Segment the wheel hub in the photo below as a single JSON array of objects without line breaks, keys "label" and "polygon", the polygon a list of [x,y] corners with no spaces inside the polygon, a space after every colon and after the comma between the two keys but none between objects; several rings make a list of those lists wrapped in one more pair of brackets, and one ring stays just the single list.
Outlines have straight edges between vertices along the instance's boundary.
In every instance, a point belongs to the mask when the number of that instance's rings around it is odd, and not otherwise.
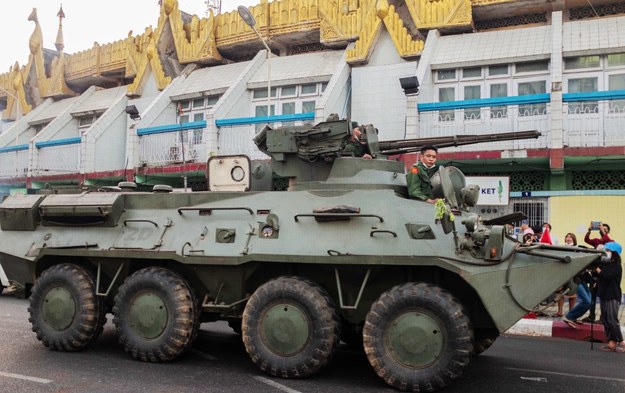
[{"label": "wheel hub", "polygon": [[262,317],[260,323],[261,336],[266,346],[273,352],[282,356],[291,356],[296,354],[303,350],[308,340],[310,330],[309,325],[309,320],[303,311],[294,305],[282,303],[273,306],[266,311]]},{"label": "wheel hub", "polygon": [[43,300],[42,311],[42,317],[49,327],[55,330],[60,331],[67,329],[71,325],[74,320],[76,311],[76,303],[71,293],[66,289],[62,287],[54,287],[47,292]]},{"label": "wheel hub", "polygon": [[138,335],[145,339],[153,339],[159,337],[164,331],[168,322],[168,311],[165,303],[159,295],[151,292],[145,292],[136,296],[130,304],[129,313],[129,321],[131,329]]},{"label": "wheel hub", "polygon": [[426,367],[434,362],[441,354],[443,350],[443,335],[442,328],[438,320],[427,314],[418,312],[410,312],[400,316],[391,323],[387,336],[390,351],[393,357],[400,363],[407,367],[414,368],[421,368]]}]

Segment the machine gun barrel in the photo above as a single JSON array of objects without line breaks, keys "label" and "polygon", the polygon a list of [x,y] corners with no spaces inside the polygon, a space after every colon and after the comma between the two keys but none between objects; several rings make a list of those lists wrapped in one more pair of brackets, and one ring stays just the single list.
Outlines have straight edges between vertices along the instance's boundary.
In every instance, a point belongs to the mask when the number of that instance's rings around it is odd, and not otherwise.
[{"label": "machine gun barrel", "polygon": [[461,135],[412,139],[404,140],[379,141],[379,149],[380,153],[387,155],[404,154],[419,151],[423,146],[430,145],[440,148],[457,146],[487,142],[504,141],[522,139],[536,139],[542,134],[534,129],[529,131],[510,132],[480,135]]}]

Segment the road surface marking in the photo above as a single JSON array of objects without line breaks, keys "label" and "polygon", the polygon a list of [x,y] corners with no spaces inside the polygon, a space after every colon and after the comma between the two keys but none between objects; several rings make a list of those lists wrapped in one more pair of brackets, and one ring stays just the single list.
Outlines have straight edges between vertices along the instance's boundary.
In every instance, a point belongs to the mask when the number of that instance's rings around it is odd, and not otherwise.
[{"label": "road surface marking", "polygon": [[523,380],[526,380],[540,382],[548,382],[547,378],[541,377],[527,377],[521,376],[522,381]]},{"label": "road surface marking", "polygon": [[2,372],[0,370],[0,376],[3,376],[11,378],[24,380],[34,382],[45,384],[53,382],[54,381],[50,380],[34,377],[23,375],[10,373]]},{"label": "road surface marking", "polygon": [[593,375],[583,375],[570,373],[552,372],[539,370],[527,369],[518,368],[506,367],[506,369],[511,370],[528,372],[532,372],[542,374],[546,374],[562,376],[580,378],[598,380],[596,379],[610,381],[625,382],[625,379],[619,378],[604,377],[600,377]]},{"label": "road surface marking", "polygon": [[195,349],[191,349],[190,352],[195,354],[207,360],[213,361],[218,359],[217,358],[211,355],[207,354]]},{"label": "road surface marking", "polygon": [[258,376],[253,377],[253,378],[260,382],[273,387],[284,392],[289,393],[302,393],[298,391],[276,382],[270,379]]}]

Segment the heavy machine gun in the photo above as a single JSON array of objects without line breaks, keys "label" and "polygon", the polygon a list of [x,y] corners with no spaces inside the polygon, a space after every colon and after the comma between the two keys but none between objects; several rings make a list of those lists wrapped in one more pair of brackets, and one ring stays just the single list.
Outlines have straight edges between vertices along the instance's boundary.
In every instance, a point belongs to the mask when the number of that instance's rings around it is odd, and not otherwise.
[{"label": "heavy machine gun", "polygon": [[[255,143],[260,150],[270,156],[272,160],[272,170],[278,175],[283,177],[294,178],[296,183],[327,180],[337,158],[345,157],[343,151],[350,138],[352,130],[357,124],[347,119],[342,120],[330,120],[311,126],[301,126],[285,127],[274,129],[267,126],[258,133],[254,139]],[[419,151],[423,146],[433,145],[439,148],[459,146],[487,142],[505,141],[523,139],[538,138],[541,134],[537,131],[529,131],[476,135],[463,135],[384,141],[378,141],[378,130],[372,125],[361,126],[368,149],[373,158],[384,159],[389,156]],[[385,165],[378,162],[378,164],[365,164],[367,168]]]}]

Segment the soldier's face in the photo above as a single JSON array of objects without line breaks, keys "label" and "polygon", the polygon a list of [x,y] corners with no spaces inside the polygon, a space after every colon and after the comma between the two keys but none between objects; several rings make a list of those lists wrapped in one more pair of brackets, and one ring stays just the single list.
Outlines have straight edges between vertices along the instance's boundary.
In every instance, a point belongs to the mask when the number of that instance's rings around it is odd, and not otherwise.
[{"label": "soldier's face", "polygon": [[437,154],[438,153],[433,150],[426,150],[421,156],[421,160],[427,167],[431,167],[432,166],[436,163],[437,158]]}]

